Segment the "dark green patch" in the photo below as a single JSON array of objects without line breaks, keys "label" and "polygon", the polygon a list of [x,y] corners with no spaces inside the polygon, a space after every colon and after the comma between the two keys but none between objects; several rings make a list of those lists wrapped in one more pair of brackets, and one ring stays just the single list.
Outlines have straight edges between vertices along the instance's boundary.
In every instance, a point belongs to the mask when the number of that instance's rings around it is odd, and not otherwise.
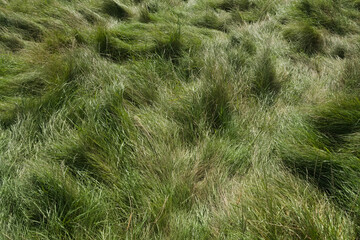
[{"label": "dark green patch", "polygon": [[103,3],[102,8],[105,13],[113,17],[123,20],[129,19],[132,15],[132,14],[129,8],[123,4],[119,3],[115,0],[104,0]]},{"label": "dark green patch", "polygon": [[343,99],[339,99],[318,107],[311,116],[311,121],[317,130],[331,138],[335,142],[339,141],[341,136],[359,131],[360,131],[360,100],[356,97],[344,97]]},{"label": "dark green patch", "polygon": [[349,27],[347,23],[344,19],[346,13],[343,9],[341,2],[337,1],[315,0],[316,1],[302,0],[295,4],[294,11],[293,15],[295,19],[301,19],[307,21],[316,26],[323,27],[332,32],[343,35],[349,31]]},{"label": "dark green patch", "polygon": [[208,12],[199,17],[195,19],[194,24],[196,26],[201,27],[218,30],[221,31],[226,31],[226,24],[224,20],[220,18],[217,14],[211,11],[212,12]]},{"label": "dark green patch", "polygon": [[37,24],[31,21],[25,19],[17,15],[13,14],[9,14],[0,11],[0,25],[7,28],[12,29],[21,34],[25,40],[34,40],[39,41],[43,35],[43,31],[41,27]]},{"label": "dark green patch", "polygon": [[0,35],[0,45],[3,45],[8,49],[13,52],[15,52],[21,50],[25,46],[23,42],[19,39],[15,37],[6,36],[4,35]]},{"label": "dark green patch", "polygon": [[257,96],[261,98],[265,98],[267,96],[271,96],[277,93],[279,87],[277,81],[276,83],[277,77],[276,70],[273,58],[270,51],[266,50],[259,58],[256,64],[256,68],[254,70],[254,74],[251,89],[253,93]]},{"label": "dark green patch", "polygon": [[310,55],[321,51],[323,47],[323,39],[320,33],[313,27],[310,24],[306,23],[297,23],[299,24],[295,25],[289,27],[284,30],[283,34],[284,38],[290,42],[298,52],[303,52]]},{"label": "dark green patch", "polygon": [[213,7],[216,7],[224,10],[227,11],[241,10],[242,11],[247,10],[254,5],[252,1],[251,3],[249,0],[224,0],[218,4],[217,4]]}]

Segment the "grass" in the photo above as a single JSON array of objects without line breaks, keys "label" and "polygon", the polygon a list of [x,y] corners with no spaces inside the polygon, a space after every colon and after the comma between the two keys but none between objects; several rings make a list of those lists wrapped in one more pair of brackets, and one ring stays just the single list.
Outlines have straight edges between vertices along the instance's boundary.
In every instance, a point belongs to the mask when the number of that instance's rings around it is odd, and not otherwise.
[{"label": "grass", "polygon": [[267,49],[262,54],[257,61],[257,65],[254,69],[254,78],[252,86],[252,92],[257,96],[261,98],[263,98],[267,95],[272,95],[276,93],[278,86],[277,82],[276,81],[277,75],[275,66],[274,61],[271,55],[271,52]]},{"label": "grass", "polygon": [[342,85],[345,89],[347,91],[350,93],[356,91],[358,91],[360,87],[360,77],[358,69],[358,63],[356,59],[357,58],[353,59],[348,59],[345,64],[342,79]]},{"label": "grass", "polygon": [[343,35],[351,31],[351,26],[350,28],[349,23],[343,15],[348,15],[349,7],[342,3],[338,2],[329,2],[321,0],[313,1],[303,0],[297,2],[294,4],[293,13],[297,18],[309,20],[313,25],[320,26],[336,34]]},{"label": "grass", "polygon": [[117,2],[118,1],[111,0],[110,0],[103,1],[103,3],[102,8],[104,12],[105,13],[115,18],[117,18],[121,20],[125,20],[131,17],[132,14],[129,8],[124,5]]},{"label": "grass", "polygon": [[226,31],[226,27],[225,29],[226,23],[226,19],[222,18],[212,11],[208,11],[210,12],[206,12],[202,15],[197,18],[194,22],[194,23],[196,26],[206,28],[213,29],[221,31]]},{"label": "grass", "polygon": [[108,0],[104,1],[84,0],[71,1],[55,0],[0,1],[0,239],[341,239],[356,239],[360,237],[359,181],[360,169],[359,160],[360,120],[358,42],[360,12],[358,1],[212,0],[193,1],[173,0]]},{"label": "grass", "polygon": [[9,13],[5,11],[0,13],[0,22],[5,28],[9,28],[13,31],[22,35],[23,38],[27,40],[40,40],[41,36],[42,36],[43,32],[42,28],[37,24],[19,16],[16,14],[9,14]]},{"label": "grass", "polygon": [[297,24],[284,30],[283,34],[284,38],[293,44],[295,49],[299,52],[303,52],[307,54],[313,54],[318,52],[322,50],[323,44],[323,39],[320,33],[313,27],[307,23],[297,23]]},{"label": "grass", "polygon": [[332,138],[337,139],[344,135],[350,134],[359,131],[359,119],[360,115],[359,108],[360,100],[356,97],[343,97],[343,99],[338,99],[337,101],[331,102],[322,107],[315,112],[313,118],[312,116],[314,126],[322,133]]},{"label": "grass", "polygon": [[226,11],[243,10],[248,10],[252,4],[251,3],[250,1],[246,0],[226,0],[216,3],[213,4],[215,8],[219,8],[224,10]]},{"label": "grass", "polygon": [[182,51],[186,51],[197,47],[201,42],[198,36],[195,36],[190,33],[188,29],[184,30],[178,26],[169,24],[158,26],[154,24],[132,23],[132,24],[120,26],[116,29],[107,29],[99,26],[94,38],[99,51],[103,56],[107,56],[118,61],[129,59],[135,59],[141,57],[159,55],[168,58],[178,58]]}]

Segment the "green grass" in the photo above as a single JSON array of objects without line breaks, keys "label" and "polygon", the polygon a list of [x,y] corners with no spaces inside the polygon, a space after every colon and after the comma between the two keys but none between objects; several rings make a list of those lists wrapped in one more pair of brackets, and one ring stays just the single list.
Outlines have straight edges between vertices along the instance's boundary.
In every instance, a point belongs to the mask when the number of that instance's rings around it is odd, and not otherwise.
[{"label": "green grass", "polygon": [[342,79],[342,85],[346,91],[350,93],[357,92],[360,90],[360,77],[359,68],[357,58],[352,58],[354,59],[348,59],[345,64]]},{"label": "green grass", "polygon": [[254,69],[254,74],[252,86],[252,92],[257,96],[261,98],[267,97],[266,95],[270,96],[275,94],[278,90],[278,85],[276,80],[277,76],[274,60],[272,56],[271,57],[271,52],[267,49],[261,55],[257,60],[256,65]]},{"label": "green grass", "polygon": [[360,116],[360,102],[358,98],[349,96],[351,97],[343,97],[327,104],[318,109],[316,109],[312,117],[312,121],[316,129],[322,133],[336,140],[340,138],[344,135],[350,134],[356,132],[360,130],[359,120]]},{"label": "green grass", "polygon": [[336,34],[343,35],[353,30],[350,25],[348,20],[345,17],[343,17],[350,13],[351,7],[344,3],[336,1],[331,2],[322,0],[310,1],[306,0],[297,1],[294,5],[293,10],[294,17],[296,18],[309,20],[312,24],[316,26],[320,26]]},{"label": "green grass", "polygon": [[125,20],[131,17],[132,14],[130,10],[128,7],[113,0],[104,0],[103,3],[102,8],[104,12],[105,13],[115,18],[117,18],[121,20]]},{"label": "green grass", "polygon": [[294,45],[294,48],[299,52],[303,52],[307,54],[313,54],[318,52],[322,50],[323,44],[323,39],[320,33],[313,27],[307,23],[296,23],[294,26],[290,27],[290,26],[285,29],[283,33],[284,38]]},{"label": "green grass", "polygon": [[359,149],[360,131],[359,70],[358,55],[360,11],[358,1],[212,0],[191,1],[175,0],[94,0],[8,1],[0,0],[0,239],[256,239],[358,239],[360,235],[360,153]]}]

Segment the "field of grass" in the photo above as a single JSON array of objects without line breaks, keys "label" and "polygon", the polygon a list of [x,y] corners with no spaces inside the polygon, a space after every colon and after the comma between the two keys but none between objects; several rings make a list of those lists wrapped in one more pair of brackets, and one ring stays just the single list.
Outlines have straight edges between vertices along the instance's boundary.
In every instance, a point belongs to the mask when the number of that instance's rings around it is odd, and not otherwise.
[{"label": "field of grass", "polygon": [[360,239],[360,0],[69,0],[0,0],[0,239],[26,240],[31,239],[250,239]]}]

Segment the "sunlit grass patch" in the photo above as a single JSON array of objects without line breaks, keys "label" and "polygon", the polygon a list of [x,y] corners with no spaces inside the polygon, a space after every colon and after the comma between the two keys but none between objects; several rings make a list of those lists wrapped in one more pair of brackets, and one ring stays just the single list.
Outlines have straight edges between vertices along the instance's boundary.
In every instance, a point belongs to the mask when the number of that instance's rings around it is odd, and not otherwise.
[{"label": "sunlit grass patch", "polygon": [[199,38],[194,36],[189,30],[180,26],[172,25],[161,25],[134,23],[136,24],[120,25],[116,28],[110,29],[99,28],[95,35],[95,39],[99,52],[105,56],[108,56],[117,60],[124,60],[130,58],[137,58],[141,56],[150,56],[156,54],[164,57],[176,59],[180,56],[182,51],[188,50],[192,48],[197,48],[201,42]]}]

